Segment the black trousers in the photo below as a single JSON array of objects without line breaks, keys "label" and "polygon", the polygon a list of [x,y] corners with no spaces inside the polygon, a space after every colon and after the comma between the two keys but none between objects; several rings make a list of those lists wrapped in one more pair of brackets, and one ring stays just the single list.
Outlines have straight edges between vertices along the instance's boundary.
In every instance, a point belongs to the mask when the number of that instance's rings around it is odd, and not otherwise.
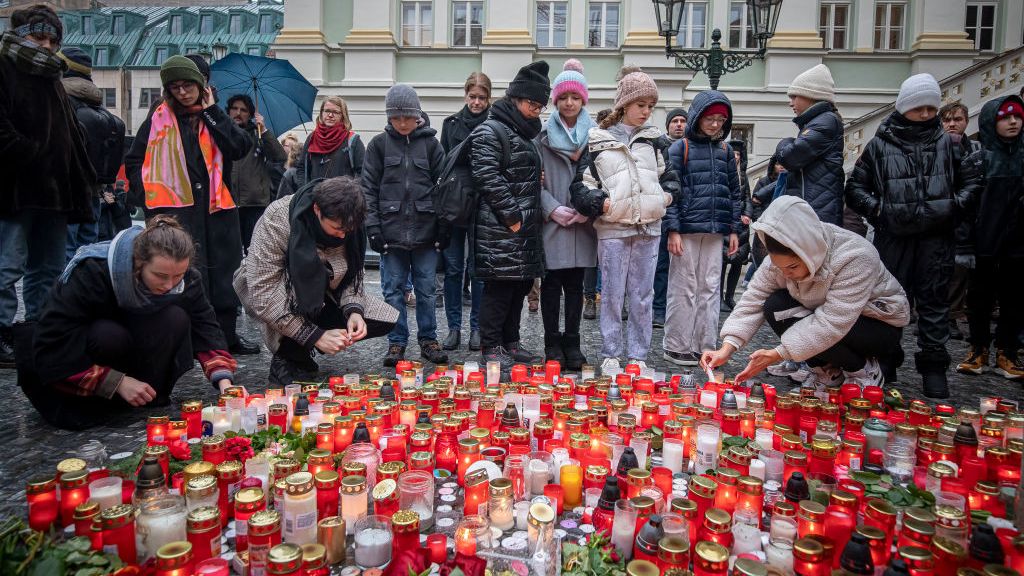
[{"label": "black trousers", "polygon": [[999,318],[995,334],[995,346],[1012,357],[1020,347],[1019,336],[1024,328],[1024,308],[1021,296],[1016,293],[1024,279],[1024,258],[1005,258],[977,257],[975,269],[971,273],[970,288],[967,294],[968,314],[970,329],[970,344],[975,347],[988,347],[993,339],[990,327],[993,307],[997,300],[999,304]]},{"label": "black trousers", "polygon": [[[548,270],[542,280],[541,289],[541,309],[546,336],[556,335],[563,332],[567,335],[579,336],[583,302],[583,281],[586,268],[566,268],[562,269]],[[564,331],[559,329],[560,308],[563,292],[565,299]]]},{"label": "black trousers", "polygon": [[267,207],[255,206],[238,207],[241,238],[243,247],[247,253],[250,245],[255,226]]},{"label": "black trousers", "polygon": [[724,288],[723,300],[733,300],[742,270],[745,261],[741,262],[732,262],[728,259],[723,259],[723,267],[720,282],[720,290]]},{"label": "black trousers", "polygon": [[[306,348],[295,340],[287,337],[282,337],[276,355],[295,363],[304,364],[310,364],[315,348]],[[347,318],[333,302],[327,300],[319,315],[312,320],[318,327],[324,330],[347,328]],[[394,328],[394,323],[377,321],[363,316],[367,326],[367,334],[364,340],[385,336]]]},{"label": "black trousers", "polygon": [[520,323],[524,299],[533,287],[533,279],[525,280],[484,280],[479,316],[482,349],[489,349],[520,341]]},{"label": "black trousers", "polygon": [[[149,406],[167,405],[176,381],[194,366],[189,316],[182,308],[172,305],[150,315],[125,315],[116,319],[101,319],[92,323],[88,333],[87,351],[93,363],[109,367],[150,385],[156,392],[156,398]],[[131,407],[117,393],[110,399],[94,396],[78,396],[66,393],[41,382],[35,374],[33,362],[18,358],[19,383],[35,408],[46,421],[59,428],[81,430],[104,422],[112,415],[126,410]],[[23,345],[31,349],[31,333],[20,337],[29,340]]]},{"label": "black trousers", "polygon": [[[894,350],[899,350],[901,329],[878,320],[861,316],[842,339],[830,348],[807,360],[808,365],[815,367],[830,365],[835,368],[850,372],[863,369],[867,358],[875,358],[884,364],[892,361]],[[769,296],[763,306],[764,316],[774,332],[780,336],[800,320],[800,316],[793,315],[793,309],[804,309],[803,305],[798,302],[785,290],[778,290]]]},{"label": "black trousers", "polygon": [[946,372],[950,359],[946,346],[949,336],[949,282],[953,274],[955,259],[955,241],[952,233],[934,235],[897,236],[875,231],[874,243],[885,266],[903,287],[912,306],[916,309],[918,317],[918,346],[920,350],[915,356],[916,369],[920,373]]},{"label": "black trousers", "polygon": [[598,270],[597,266],[592,268],[586,268],[584,275],[584,294],[586,298],[592,299],[596,297],[598,290],[597,291],[598,279]]}]

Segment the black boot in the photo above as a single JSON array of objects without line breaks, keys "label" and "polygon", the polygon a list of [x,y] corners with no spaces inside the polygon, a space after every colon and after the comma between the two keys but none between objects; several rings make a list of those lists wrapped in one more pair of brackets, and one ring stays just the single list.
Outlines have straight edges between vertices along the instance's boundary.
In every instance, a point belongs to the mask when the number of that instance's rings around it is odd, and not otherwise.
[{"label": "black boot", "polygon": [[544,353],[546,361],[557,361],[562,366],[566,366],[566,358],[563,351],[563,346],[562,335],[559,333],[545,333],[545,346]]},{"label": "black boot", "polygon": [[923,350],[915,353],[915,367],[922,377],[923,390],[926,397],[938,399],[948,398],[950,393],[946,374],[949,366],[949,355],[943,348],[937,350]]},{"label": "black boot", "polygon": [[562,349],[565,356],[565,361],[563,365],[566,370],[576,371],[581,370],[582,366],[588,362],[581,350],[579,334],[564,334],[562,340]]},{"label": "black boot", "polygon": [[922,374],[923,390],[926,397],[934,399],[945,399],[950,397],[946,372],[926,372]]}]

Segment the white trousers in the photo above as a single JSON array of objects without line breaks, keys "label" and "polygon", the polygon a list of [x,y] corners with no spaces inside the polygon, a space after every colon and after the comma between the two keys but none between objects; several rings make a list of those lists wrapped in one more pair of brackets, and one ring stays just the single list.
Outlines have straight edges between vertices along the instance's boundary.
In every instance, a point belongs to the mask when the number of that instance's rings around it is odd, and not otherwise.
[{"label": "white trousers", "polygon": [[666,318],[663,346],[666,351],[685,354],[717,349],[718,323],[720,312],[720,280],[722,268],[723,236],[719,234],[682,234],[683,251],[681,256],[671,255],[668,280]]}]

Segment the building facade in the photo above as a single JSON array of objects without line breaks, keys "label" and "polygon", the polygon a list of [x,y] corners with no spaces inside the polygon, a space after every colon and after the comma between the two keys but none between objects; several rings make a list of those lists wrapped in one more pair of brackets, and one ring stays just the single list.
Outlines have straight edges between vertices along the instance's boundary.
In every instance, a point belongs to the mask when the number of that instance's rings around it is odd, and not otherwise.
[{"label": "building facade", "polygon": [[146,118],[152,102],[160,96],[162,89],[159,78],[159,65],[170,56],[178,54],[201,53],[212,61],[232,52],[263,56],[272,55],[271,47],[283,23],[283,0],[261,0],[257,2],[206,4],[199,6],[165,6],[159,7],[140,5],[108,7],[60,11],[65,30],[63,46],[79,46],[93,57],[93,81],[104,92],[105,106],[125,121],[129,134],[133,134]]},{"label": "building facade", "polygon": [[[462,107],[462,84],[469,73],[480,69],[491,77],[499,97],[520,66],[539,58],[550,62],[552,79],[568,57],[581,59],[590,87],[592,113],[612,104],[616,73],[623,64],[637,64],[654,77],[660,89],[658,121],[667,109],[687,104],[697,92],[708,87],[707,77],[677,65],[664,56],[664,38],[658,36],[652,0],[287,0],[283,28],[274,45],[277,57],[290,60],[320,91],[320,97],[339,94],[348,101],[355,129],[368,137],[384,128],[383,99],[386,89],[398,81],[414,84],[433,123]],[[928,72],[942,79],[1003,52],[1019,48],[1024,40],[1024,1],[1011,0],[784,0],[778,26],[765,59],[723,77],[720,87],[734,101],[734,136],[752,142],[752,162],[768,158],[780,138],[795,134],[785,89],[796,75],[819,62],[829,65],[837,85],[837,105],[845,119],[857,118],[894,101],[902,81],[911,74]],[[724,49],[753,46],[743,0],[688,0],[678,44],[693,47],[709,47],[712,29],[721,29]]]}]

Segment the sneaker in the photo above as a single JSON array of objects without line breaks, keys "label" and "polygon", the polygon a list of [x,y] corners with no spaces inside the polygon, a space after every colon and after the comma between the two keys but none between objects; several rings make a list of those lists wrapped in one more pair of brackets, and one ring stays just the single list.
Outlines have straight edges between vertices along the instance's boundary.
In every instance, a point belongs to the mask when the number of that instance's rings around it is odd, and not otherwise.
[{"label": "sneaker", "polygon": [[603,359],[600,370],[602,375],[609,375],[621,373],[621,367],[618,358],[609,357]]},{"label": "sneaker", "polygon": [[388,351],[383,360],[383,365],[386,367],[395,367],[398,362],[404,359],[406,347],[398,344],[390,344],[388,350]]},{"label": "sneaker", "polygon": [[843,371],[844,383],[851,383],[856,384],[862,389],[867,386],[877,386],[881,387],[884,379],[878,361],[873,358],[869,358],[862,369],[854,372]]},{"label": "sneaker", "polygon": [[505,348],[507,352],[516,362],[531,365],[543,362],[543,358],[539,355],[526,348],[521,345],[521,342],[513,342],[507,344]]},{"label": "sneaker", "polygon": [[783,377],[787,377],[797,372],[800,368],[800,363],[790,360],[786,360],[774,365],[769,365],[767,368],[767,372],[773,376]]},{"label": "sneaker", "polygon": [[662,329],[664,328],[665,320],[664,316],[655,316],[652,320],[652,328]]},{"label": "sneaker", "polygon": [[425,340],[420,342],[421,357],[434,364],[448,364],[448,355],[442,349],[440,344],[435,340]]},{"label": "sneaker", "polygon": [[682,366],[695,366],[699,365],[700,355],[696,353],[681,353],[665,350],[663,356],[664,359],[677,365]]},{"label": "sneaker", "polygon": [[10,329],[5,329],[0,332],[0,368],[15,368],[15,357],[12,334]]},{"label": "sneaker", "polygon": [[413,291],[405,292],[405,302],[407,307],[411,308],[415,308],[416,304],[416,300],[415,295]]},{"label": "sneaker", "polygon": [[257,343],[250,342],[238,335],[235,343],[229,346],[229,351],[233,356],[246,355],[258,355],[261,351],[261,346]]},{"label": "sneaker", "polygon": [[511,368],[516,362],[504,347],[500,347],[485,349],[482,353],[482,364],[485,365],[489,362],[495,361],[499,363],[503,377],[510,372]]},{"label": "sneaker", "polygon": [[597,318],[596,298],[591,297],[586,297],[582,314],[584,319],[593,320]]},{"label": "sneaker", "polygon": [[844,379],[844,373],[840,370],[834,369],[830,367],[816,367],[809,370],[809,374],[802,382],[803,387],[813,387],[816,389],[824,390],[830,386],[837,386],[842,384]]},{"label": "sneaker", "polygon": [[289,385],[297,381],[310,381],[316,378],[319,368],[315,361],[310,358],[308,362],[297,362],[287,359],[275,354],[272,358],[270,365],[268,379],[270,383],[276,387],[282,388]]},{"label": "sneaker", "polygon": [[1024,376],[1024,364],[1019,355],[1015,354],[1011,356],[1007,355],[1006,351],[1000,350],[997,354],[996,366],[994,372],[1010,380],[1021,380]]},{"label": "sneaker", "polygon": [[982,347],[976,347],[972,346],[965,361],[957,365],[956,371],[963,374],[974,375],[981,375],[988,369],[989,359],[989,349]]},{"label": "sneaker", "polygon": [[647,368],[646,362],[642,360],[634,359],[630,359],[627,361],[627,365],[630,364],[634,364],[638,366],[642,370],[646,370]]}]

